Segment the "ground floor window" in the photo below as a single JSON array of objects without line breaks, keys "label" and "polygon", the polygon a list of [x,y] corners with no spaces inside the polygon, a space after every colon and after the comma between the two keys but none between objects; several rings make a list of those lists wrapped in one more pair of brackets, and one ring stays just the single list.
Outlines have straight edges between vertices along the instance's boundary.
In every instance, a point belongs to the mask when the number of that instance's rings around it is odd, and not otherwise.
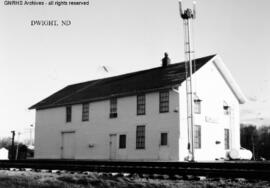
[{"label": "ground floor window", "polygon": [[228,149],[230,149],[230,134],[229,129],[224,129],[224,142],[226,151]]},{"label": "ground floor window", "polygon": [[194,139],[193,137],[194,145],[194,149],[200,149],[201,147],[201,126],[199,125],[194,125],[193,130],[193,135]]},{"label": "ground floor window", "polygon": [[136,149],[145,149],[145,126],[143,125],[139,125],[138,127],[137,125],[136,134]]},{"label": "ground floor window", "polygon": [[168,144],[168,133],[163,132],[162,134],[161,132],[161,140],[160,145],[163,146],[167,146]]},{"label": "ground floor window", "polygon": [[119,149],[125,149],[126,147],[126,135],[122,134],[124,135],[119,135]]}]

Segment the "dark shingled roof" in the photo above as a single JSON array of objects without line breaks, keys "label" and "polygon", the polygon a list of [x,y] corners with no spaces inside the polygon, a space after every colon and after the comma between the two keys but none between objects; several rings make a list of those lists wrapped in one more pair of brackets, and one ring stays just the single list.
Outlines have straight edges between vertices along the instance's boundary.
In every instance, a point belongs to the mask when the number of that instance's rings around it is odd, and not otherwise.
[{"label": "dark shingled roof", "polygon": [[[178,85],[185,81],[185,63],[177,63],[175,64],[171,64],[166,67],[159,67],[141,71],[126,74],[113,77],[106,78],[70,85],[64,88],[32,106],[28,109],[43,109],[74,104],[78,104],[82,103],[107,99],[113,97],[119,97],[133,95],[139,93],[156,91],[160,89],[170,88]],[[196,70],[200,69],[200,68],[216,55],[212,55],[202,58],[196,59]]]}]

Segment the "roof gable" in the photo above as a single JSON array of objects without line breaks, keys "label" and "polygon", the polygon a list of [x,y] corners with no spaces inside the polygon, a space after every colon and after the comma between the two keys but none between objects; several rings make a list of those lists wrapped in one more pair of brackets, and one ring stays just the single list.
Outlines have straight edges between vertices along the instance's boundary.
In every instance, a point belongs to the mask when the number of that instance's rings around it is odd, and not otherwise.
[{"label": "roof gable", "polygon": [[[87,102],[102,100],[112,97],[118,97],[132,95],[139,93],[145,92],[149,92],[172,87],[180,84],[184,81],[186,77],[185,70],[185,63],[182,62],[169,65],[165,67],[160,67],[126,74],[107,78],[90,81],[76,84],[70,85],[62,89],[41,101],[34,105],[28,109],[42,109],[73,104],[77,104]],[[196,70],[198,70],[205,64],[215,56],[215,55],[199,58],[195,60]]]}]

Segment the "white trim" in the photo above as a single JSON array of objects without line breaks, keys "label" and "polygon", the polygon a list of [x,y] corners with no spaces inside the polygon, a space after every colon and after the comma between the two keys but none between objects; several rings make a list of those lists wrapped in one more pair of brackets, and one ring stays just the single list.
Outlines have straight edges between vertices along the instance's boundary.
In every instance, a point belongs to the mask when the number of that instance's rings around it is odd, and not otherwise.
[{"label": "white trim", "polygon": [[220,73],[223,78],[235,96],[238,100],[240,104],[244,104],[247,100],[247,99],[236,82],[232,76],[230,72],[223,62],[220,56],[218,55],[216,55],[210,60],[215,66]]}]

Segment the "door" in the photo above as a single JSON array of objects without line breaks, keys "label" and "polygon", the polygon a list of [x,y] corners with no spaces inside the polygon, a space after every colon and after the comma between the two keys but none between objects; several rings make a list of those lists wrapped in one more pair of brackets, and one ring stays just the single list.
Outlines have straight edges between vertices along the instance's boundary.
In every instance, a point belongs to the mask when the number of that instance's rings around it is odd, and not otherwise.
[{"label": "door", "polygon": [[62,158],[65,159],[74,159],[75,157],[75,132],[63,132],[62,135]]},{"label": "door", "polygon": [[222,128],[220,127],[213,127],[212,133],[211,137],[212,135],[212,148],[213,146],[212,156],[214,160],[220,160],[223,156],[224,158],[224,137],[223,132],[224,132]]},{"label": "door", "polygon": [[157,159],[162,160],[169,160],[170,158],[170,149],[168,143],[168,132],[162,132],[160,133],[159,148],[159,158]]},{"label": "door", "polygon": [[117,138],[116,134],[110,134],[109,137],[110,135],[109,148],[110,148],[109,151],[110,152],[109,157],[111,160],[116,159],[117,142]]}]

